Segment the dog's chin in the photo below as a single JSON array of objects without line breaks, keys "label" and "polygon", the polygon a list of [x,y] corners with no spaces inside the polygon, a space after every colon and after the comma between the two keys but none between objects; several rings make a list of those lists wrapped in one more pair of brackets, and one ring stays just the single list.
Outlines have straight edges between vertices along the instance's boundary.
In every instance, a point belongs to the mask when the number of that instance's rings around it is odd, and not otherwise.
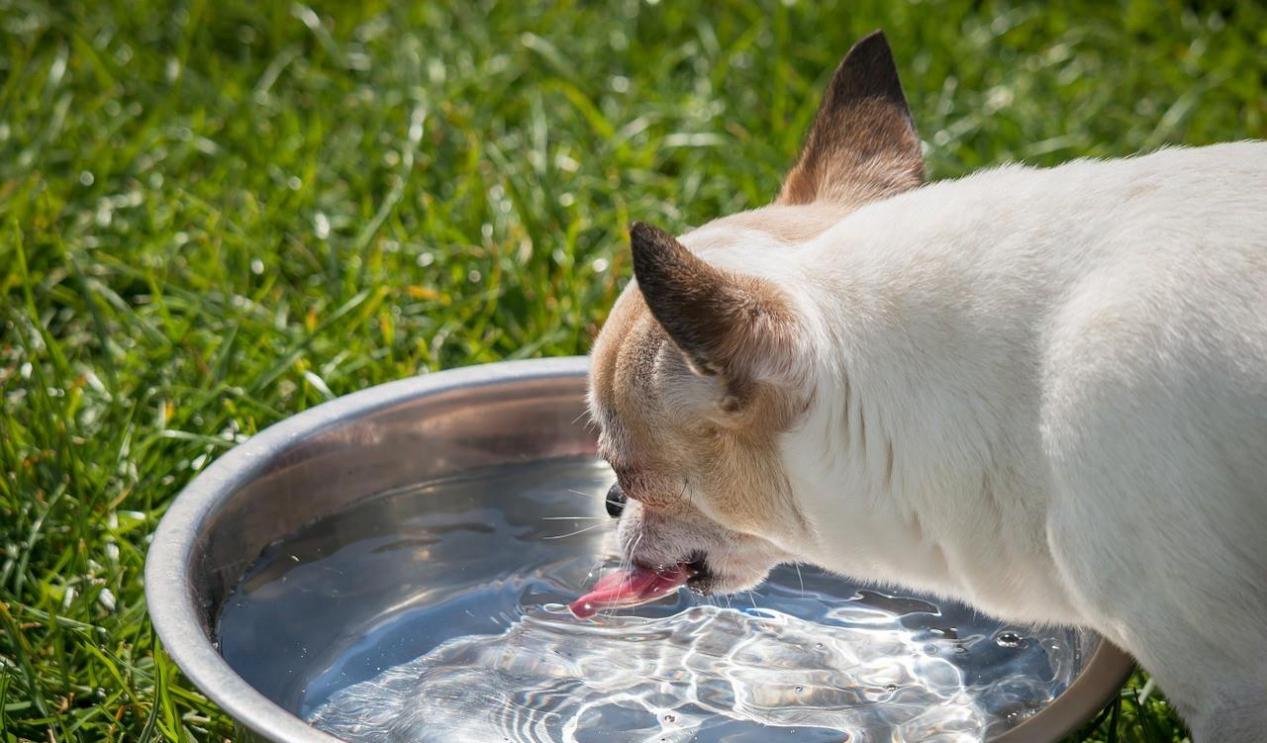
[{"label": "dog's chin", "polygon": [[704,596],[725,595],[739,593],[756,588],[766,579],[775,564],[771,564],[763,568],[752,565],[719,565],[711,563],[706,555],[697,558],[687,565],[694,575],[687,581],[687,588],[699,595]]}]

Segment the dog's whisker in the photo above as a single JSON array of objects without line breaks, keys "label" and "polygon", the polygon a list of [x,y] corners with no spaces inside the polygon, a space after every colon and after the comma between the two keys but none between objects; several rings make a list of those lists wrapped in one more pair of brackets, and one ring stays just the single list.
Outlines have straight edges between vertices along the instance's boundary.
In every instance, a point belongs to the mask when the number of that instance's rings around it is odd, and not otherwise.
[{"label": "dog's whisker", "polygon": [[593,524],[577,530],[560,535],[548,536],[542,538],[546,540],[553,540],[562,539],[588,532],[600,527],[604,524]]},{"label": "dog's whisker", "polygon": [[643,534],[641,531],[636,534],[632,543],[627,550],[623,551],[621,563],[621,570],[628,570],[632,568],[633,562],[633,555],[643,538]]}]

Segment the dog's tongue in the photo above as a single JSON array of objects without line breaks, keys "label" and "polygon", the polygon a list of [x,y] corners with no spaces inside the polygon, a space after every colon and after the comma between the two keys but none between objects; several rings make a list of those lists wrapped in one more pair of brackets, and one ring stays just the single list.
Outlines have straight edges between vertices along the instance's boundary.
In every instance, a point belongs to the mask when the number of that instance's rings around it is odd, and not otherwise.
[{"label": "dog's tongue", "polygon": [[619,570],[605,575],[596,582],[591,591],[569,605],[570,610],[577,618],[590,618],[603,609],[636,606],[671,594],[685,583],[691,575],[685,565],[678,565],[654,570],[638,567],[627,570]]}]

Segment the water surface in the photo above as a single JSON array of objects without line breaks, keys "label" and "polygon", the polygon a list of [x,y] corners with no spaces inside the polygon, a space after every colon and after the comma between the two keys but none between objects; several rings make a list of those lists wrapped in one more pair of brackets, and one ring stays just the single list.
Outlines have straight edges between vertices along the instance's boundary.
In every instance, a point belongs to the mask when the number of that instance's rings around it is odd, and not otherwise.
[{"label": "water surface", "polygon": [[1083,660],[1078,632],[1007,626],[955,604],[870,590],[810,568],[781,567],[761,589],[727,599],[703,599],[683,590],[671,599],[581,622],[563,606],[585,590],[600,569],[616,564],[607,551],[614,522],[603,514],[601,497],[612,478],[608,469],[590,460],[571,459],[495,468],[371,499],[333,517],[320,520],[266,550],[226,602],[217,635],[225,658],[256,688],[316,726],[348,741],[886,741],[978,741],[1004,730],[1045,705],[1075,677]]}]

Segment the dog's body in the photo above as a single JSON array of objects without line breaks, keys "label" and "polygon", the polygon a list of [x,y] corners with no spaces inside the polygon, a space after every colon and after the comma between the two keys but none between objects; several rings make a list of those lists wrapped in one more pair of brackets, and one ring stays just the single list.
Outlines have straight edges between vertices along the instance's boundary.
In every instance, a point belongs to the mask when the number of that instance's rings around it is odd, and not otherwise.
[{"label": "dog's body", "polygon": [[[1267,732],[1267,296],[1267,144],[1241,144],[1161,153],[1121,162],[1080,162],[1049,170],[1008,168],[931,186],[866,207],[793,252],[780,285],[801,287],[799,310],[813,328],[815,399],[801,422],[782,436],[779,446],[794,497],[814,539],[777,545],[803,559],[854,576],[870,577],[963,599],[1004,619],[1092,626],[1137,656],[1190,716],[1237,699],[1256,709],[1257,731]],[[1204,740],[1248,740],[1206,733]]]},{"label": "dog's body", "polygon": [[[592,398],[604,448],[632,502],[620,529],[627,556],[641,564],[694,563],[703,573],[700,588],[730,592],[757,583],[778,561],[801,560],[860,578],[956,597],[1006,620],[1091,626],[1136,656],[1187,716],[1199,743],[1267,739],[1267,144],[1246,143],[1167,151],[1116,162],[1081,161],[1048,170],[1008,167],[919,188],[918,155],[898,115],[906,112],[895,78],[867,88],[878,64],[872,36],[838,70],[802,158],[774,206],[718,220],[677,240],[646,225],[633,230],[636,282],[622,297],[595,347]],[[832,134],[831,128],[871,116],[880,120],[864,141]]]}]

